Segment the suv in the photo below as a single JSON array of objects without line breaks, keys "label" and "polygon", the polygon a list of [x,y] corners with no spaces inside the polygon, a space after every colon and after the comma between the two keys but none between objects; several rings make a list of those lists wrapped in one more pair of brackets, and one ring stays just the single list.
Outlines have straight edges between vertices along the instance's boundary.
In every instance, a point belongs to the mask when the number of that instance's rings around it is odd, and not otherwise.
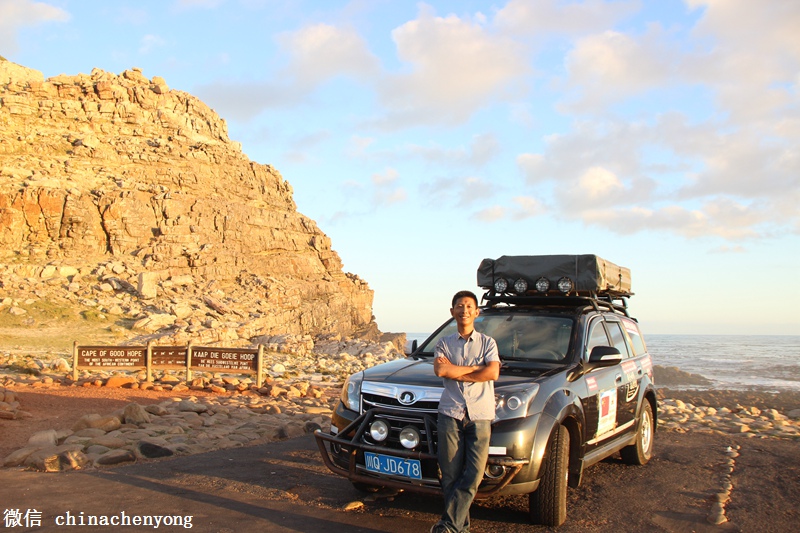
[{"label": "suv", "polygon": [[[624,462],[641,466],[651,459],[657,420],[657,406],[651,359],[636,320],[629,315],[630,271],[591,255],[552,255],[548,256],[510,256],[483,260],[478,270],[478,286],[486,290],[480,315],[474,320],[475,329],[493,337],[497,343],[502,366],[495,386],[496,406],[487,465],[476,499],[496,495],[529,494],[529,512],[532,522],[556,527],[566,520],[567,487],[578,487],[585,468],[619,452]],[[424,493],[441,494],[437,452],[437,408],[444,386],[433,370],[434,349],[439,339],[456,331],[456,322],[451,318],[418,347],[415,342],[406,358],[382,364],[350,376],[346,381],[332,419],[330,434],[317,430],[315,435],[324,463],[332,471],[348,478],[356,488],[391,487]]]}]

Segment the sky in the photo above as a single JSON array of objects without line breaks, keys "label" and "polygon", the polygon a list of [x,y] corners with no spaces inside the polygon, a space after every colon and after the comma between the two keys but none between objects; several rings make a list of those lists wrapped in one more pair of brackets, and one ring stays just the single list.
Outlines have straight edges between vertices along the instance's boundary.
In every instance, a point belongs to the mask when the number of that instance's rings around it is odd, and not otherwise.
[{"label": "sky", "polygon": [[429,333],[448,318],[451,295],[464,288],[480,294],[475,273],[482,259],[505,255],[594,254],[631,270],[633,293],[628,306],[646,334],[800,334],[800,31],[800,3],[795,0],[525,0],[498,1],[310,0],[0,0],[0,56],[50,76],[91,72],[95,68],[118,74],[138,66],[146,77],[162,76],[170,87],[199,96],[227,122],[229,134],[251,160],[276,167],[293,188],[298,211],[316,221],[342,259],[345,271],[357,274],[375,291],[373,312],[382,331]]}]

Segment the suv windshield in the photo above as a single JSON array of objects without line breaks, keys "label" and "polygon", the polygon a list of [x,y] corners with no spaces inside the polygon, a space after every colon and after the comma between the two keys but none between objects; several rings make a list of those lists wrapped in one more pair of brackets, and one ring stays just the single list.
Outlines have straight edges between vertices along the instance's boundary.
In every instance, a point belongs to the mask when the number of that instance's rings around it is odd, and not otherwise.
[{"label": "suv windshield", "polygon": [[[498,346],[500,358],[506,360],[559,362],[564,360],[568,350],[573,324],[572,318],[536,315],[513,314],[481,315],[475,319],[474,326],[476,330],[494,338]],[[442,337],[455,333],[457,329],[455,321],[451,320],[445,327],[420,348],[419,353],[432,356],[436,345]]]}]

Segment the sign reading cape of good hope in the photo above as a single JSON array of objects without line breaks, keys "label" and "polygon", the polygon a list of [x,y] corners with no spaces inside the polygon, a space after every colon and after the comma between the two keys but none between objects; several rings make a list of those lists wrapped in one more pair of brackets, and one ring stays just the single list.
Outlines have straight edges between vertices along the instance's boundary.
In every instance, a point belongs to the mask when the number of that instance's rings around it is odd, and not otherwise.
[{"label": "sign reading cape of good hope", "polygon": [[168,369],[185,369],[187,373],[187,381],[191,379],[192,371],[205,371],[235,373],[256,373],[258,387],[262,386],[263,362],[263,346],[259,345],[258,349],[211,347],[175,346],[155,346],[151,344],[144,346],[78,346],[75,341],[73,351],[73,379],[78,380],[78,369],[123,369],[127,370],[142,369],[147,370],[147,380],[152,382],[152,369],[157,367]]},{"label": "sign reading cape of good hope", "polygon": [[146,367],[146,347],[112,346],[84,346],[78,347],[77,356],[77,366],[93,368],[142,368]]}]

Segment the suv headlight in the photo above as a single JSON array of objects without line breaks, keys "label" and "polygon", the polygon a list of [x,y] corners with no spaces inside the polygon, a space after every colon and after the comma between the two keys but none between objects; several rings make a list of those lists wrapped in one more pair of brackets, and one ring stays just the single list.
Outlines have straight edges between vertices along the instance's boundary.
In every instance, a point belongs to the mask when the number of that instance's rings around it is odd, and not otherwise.
[{"label": "suv headlight", "polygon": [[528,384],[519,388],[504,389],[500,392],[496,392],[495,396],[496,402],[496,420],[505,420],[517,418],[522,418],[527,416],[529,407],[538,392],[539,388],[539,384]]},{"label": "suv headlight", "polygon": [[363,379],[363,372],[359,372],[348,377],[345,381],[340,398],[345,407],[356,412],[360,412],[360,396],[361,386]]}]

